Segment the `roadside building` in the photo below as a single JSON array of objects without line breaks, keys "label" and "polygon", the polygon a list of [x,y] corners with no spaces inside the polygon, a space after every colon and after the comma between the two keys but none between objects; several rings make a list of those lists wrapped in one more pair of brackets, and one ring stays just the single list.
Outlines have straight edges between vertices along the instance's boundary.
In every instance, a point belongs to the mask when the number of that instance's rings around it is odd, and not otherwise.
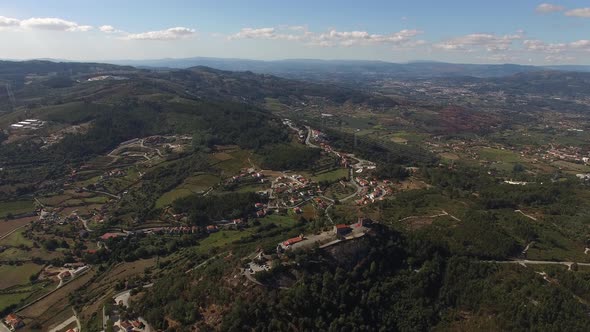
[{"label": "roadside building", "polygon": [[125,236],[125,234],[121,233],[104,233],[100,238],[104,241],[109,240],[107,239],[115,238],[123,236]]},{"label": "roadside building", "polygon": [[343,224],[339,224],[334,226],[334,231],[337,236],[345,236],[349,234],[352,231],[349,225]]},{"label": "roadside building", "polygon": [[283,242],[282,243],[283,247],[286,248],[302,241],[303,241],[304,238],[303,235],[300,235],[300,236],[292,238],[289,239]]},{"label": "roadside building", "polygon": [[16,331],[17,329],[21,328],[25,325],[23,321],[20,317],[15,314],[9,314],[4,318],[4,322],[8,328],[12,331]]}]

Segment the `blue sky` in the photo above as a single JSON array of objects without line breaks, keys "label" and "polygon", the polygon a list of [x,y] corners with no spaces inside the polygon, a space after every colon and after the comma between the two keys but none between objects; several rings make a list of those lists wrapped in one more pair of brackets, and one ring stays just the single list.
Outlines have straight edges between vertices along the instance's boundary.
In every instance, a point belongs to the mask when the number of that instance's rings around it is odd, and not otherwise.
[{"label": "blue sky", "polygon": [[50,57],[77,60],[140,59],[203,56],[260,59],[310,58],[333,59],[364,59],[403,62],[415,60],[433,60],[472,63],[590,64],[590,1],[574,0],[548,2],[524,0],[488,0],[338,1],[329,0],[269,1],[256,0],[230,1],[190,1],[184,0],[150,1],[105,0],[101,1],[62,0],[44,1],[20,0],[16,1],[0,1],[0,42],[3,46],[1,57],[15,59]]}]

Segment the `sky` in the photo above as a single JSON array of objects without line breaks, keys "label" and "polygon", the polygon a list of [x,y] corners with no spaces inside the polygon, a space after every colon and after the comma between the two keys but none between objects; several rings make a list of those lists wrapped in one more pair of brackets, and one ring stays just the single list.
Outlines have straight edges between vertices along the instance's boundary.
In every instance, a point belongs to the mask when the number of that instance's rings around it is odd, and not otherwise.
[{"label": "sky", "polygon": [[48,58],[87,61],[200,57],[213,57],[270,60],[302,58],[313,59],[348,59],[402,62],[429,60],[459,63],[512,63],[542,65],[557,64],[590,64],[590,0],[558,0],[551,2],[524,0],[366,0],[362,1],[342,0],[273,0],[169,0],[165,1],[105,0],[92,1],[78,0],[0,0],[0,57],[4,59]]}]

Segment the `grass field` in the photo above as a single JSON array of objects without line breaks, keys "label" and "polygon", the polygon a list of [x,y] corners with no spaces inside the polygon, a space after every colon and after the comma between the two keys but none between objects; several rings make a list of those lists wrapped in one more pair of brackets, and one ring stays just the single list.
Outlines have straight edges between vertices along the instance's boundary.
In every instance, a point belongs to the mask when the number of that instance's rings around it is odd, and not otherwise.
[{"label": "grass field", "polygon": [[200,174],[195,176],[187,178],[182,186],[182,187],[190,190],[194,192],[199,192],[204,191],[213,186],[217,184],[221,180],[217,176],[210,174]]},{"label": "grass field", "polygon": [[[197,248],[197,252],[203,253],[207,253],[214,248],[222,248],[242,238],[255,234],[257,227],[252,227],[242,230],[222,230],[216,233],[212,233],[206,238],[199,242],[199,246]],[[259,220],[261,226],[268,225],[272,223],[281,228],[290,228],[294,226],[297,221],[291,216],[270,215]]]},{"label": "grass field", "polygon": [[289,109],[277,99],[273,98],[267,98],[269,97],[265,98],[265,108],[271,110],[276,111],[280,111],[284,109]]},{"label": "grass field", "polygon": [[40,301],[19,312],[24,317],[36,318],[41,317],[41,321],[48,320],[54,313],[61,311],[64,307],[69,306],[68,296],[77,289],[83,286],[91,279],[95,272],[91,270],[83,275],[73,280]]},{"label": "grass field", "polygon": [[0,311],[1,311],[10,306],[19,304],[21,300],[23,300],[29,297],[32,293],[33,292],[24,292],[22,293],[21,293],[0,294]]},{"label": "grass field", "polygon": [[34,220],[38,220],[36,216],[32,217],[29,217],[10,220],[0,220],[0,237],[8,233],[17,228],[27,224]]},{"label": "grass field", "polygon": [[312,176],[311,177],[312,180],[317,182],[322,181],[335,181],[342,178],[346,178],[348,175],[348,170],[343,168],[339,168],[334,170],[321,173],[316,173],[316,175]]},{"label": "grass field", "polygon": [[445,160],[449,160],[451,161],[460,159],[460,155],[459,157],[457,154],[449,152],[445,152],[440,154],[440,157]]},{"label": "grass field", "polygon": [[32,256],[29,252],[21,250],[17,248],[9,248],[0,253],[0,261],[19,261],[31,259]]},{"label": "grass field", "polygon": [[57,195],[55,196],[39,198],[39,201],[45,205],[54,206],[56,206],[71,198],[71,196],[69,195]]},{"label": "grass field", "polygon": [[5,265],[0,265],[0,289],[5,289],[14,286],[29,283],[29,277],[33,274],[38,272],[41,270],[42,266],[32,263],[26,263],[19,266]]},{"label": "grass field", "polygon": [[9,236],[1,240],[0,241],[0,245],[16,247],[23,245],[28,247],[32,247],[33,246],[33,242],[23,236],[24,229],[19,229]]},{"label": "grass field", "polygon": [[156,208],[160,208],[171,204],[174,200],[191,195],[192,193],[190,190],[182,188],[176,188],[164,194],[156,201],[155,206]]},{"label": "grass field", "polygon": [[391,140],[395,143],[401,144],[410,143],[417,143],[422,142],[426,137],[427,139],[428,135],[422,133],[412,132],[400,131],[402,132],[397,132],[392,135]]},{"label": "grass field", "polygon": [[350,185],[346,185],[344,188],[340,183],[335,183],[330,186],[324,192],[325,196],[337,199],[341,199],[346,197],[352,194],[357,190]]},{"label": "grass field", "polygon": [[96,197],[84,198],[83,201],[84,203],[89,204],[102,204],[107,203],[110,199],[109,197],[101,196],[94,196]]},{"label": "grass field", "polygon": [[252,166],[248,163],[248,159],[250,152],[242,150],[238,150],[231,152],[227,153],[233,158],[220,161],[217,159],[212,159],[212,165],[217,168],[223,171],[223,176],[228,177],[239,173],[241,169],[250,167]]},{"label": "grass field", "polygon": [[14,201],[10,202],[0,202],[0,218],[4,218],[9,215],[12,214],[12,215],[24,213],[31,212],[35,210],[35,208],[32,201]]},{"label": "grass field", "polygon": [[194,193],[200,193],[205,191],[219,182],[219,178],[217,176],[210,174],[200,174],[195,176],[187,178],[183,183],[174,189],[170,191],[165,193],[157,200],[155,204],[156,208],[160,208],[171,204],[176,199],[188,196]]},{"label": "grass field", "polygon": [[491,161],[498,161],[508,163],[514,163],[521,162],[521,159],[519,155],[511,151],[492,148],[486,148],[482,148],[479,152],[480,157],[486,160]]},{"label": "grass field", "polygon": [[590,166],[586,165],[573,163],[565,161],[556,161],[551,164],[552,165],[561,169],[575,173],[586,173],[590,172]]}]

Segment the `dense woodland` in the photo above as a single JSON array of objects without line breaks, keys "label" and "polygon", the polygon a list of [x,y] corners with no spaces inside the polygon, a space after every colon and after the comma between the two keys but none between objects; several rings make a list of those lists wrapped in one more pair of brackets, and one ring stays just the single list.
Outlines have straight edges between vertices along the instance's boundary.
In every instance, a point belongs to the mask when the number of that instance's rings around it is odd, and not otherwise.
[{"label": "dense woodland", "polygon": [[[184,326],[195,323],[202,328],[207,328],[197,308],[215,304],[230,307],[229,313],[223,316],[222,331],[256,330],[261,331],[311,330],[324,331],[425,331],[436,327],[451,328],[461,326],[467,329],[515,330],[582,331],[590,322],[590,318],[566,288],[575,289],[577,294],[588,296],[588,290],[580,282],[570,278],[565,287],[547,287],[545,281],[533,272],[519,266],[502,266],[479,262],[461,255],[451,254],[448,248],[426,240],[419,235],[408,236],[381,228],[374,237],[363,244],[350,244],[355,248],[342,248],[337,252],[321,252],[299,253],[294,258],[299,280],[287,290],[259,289],[251,292],[219,286],[219,278],[230,272],[221,265],[213,265],[203,272],[193,276],[176,274],[164,278],[133,308],[155,323],[157,328],[166,328],[166,316]],[[291,268],[273,269],[271,277],[279,279],[292,273]],[[472,316],[470,320],[465,320],[464,315]]]}]

